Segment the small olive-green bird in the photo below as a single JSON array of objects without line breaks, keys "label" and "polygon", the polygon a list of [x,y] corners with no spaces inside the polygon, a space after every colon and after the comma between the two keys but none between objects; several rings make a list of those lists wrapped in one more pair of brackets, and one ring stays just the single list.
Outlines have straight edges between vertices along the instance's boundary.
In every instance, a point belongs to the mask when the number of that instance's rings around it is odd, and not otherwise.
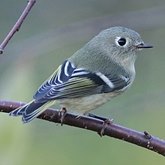
[{"label": "small olive-green bird", "polygon": [[58,68],[49,79],[44,82],[39,88],[33,97],[33,100],[29,103],[11,112],[10,115],[15,116],[22,115],[22,121],[25,123],[29,122],[35,118],[40,114],[47,108],[53,104],[56,103],[60,104],[61,108],[65,108],[70,112],[75,112],[81,116],[96,108],[110,100],[114,97],[125,91],[133,83],[135,76],[135,69],[134,64],[138,53],[140,49],[147,48],[152,48],[152,46],[145,44],[138,33],[130,29],[123,27],[112,27],[102,31],[76,52],[61,65]]}]

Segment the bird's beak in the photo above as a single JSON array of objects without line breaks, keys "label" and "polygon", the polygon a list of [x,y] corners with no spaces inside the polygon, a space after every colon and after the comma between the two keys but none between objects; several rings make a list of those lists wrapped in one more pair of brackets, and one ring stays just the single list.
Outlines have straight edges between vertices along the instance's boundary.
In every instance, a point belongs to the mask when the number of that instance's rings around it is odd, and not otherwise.
[{"label": "bird's beak", "polygon": [[137,49],[148,48],[153,48],[153,46],[152,45],[148,45],[144,43],[141,43],[135,46]]}]

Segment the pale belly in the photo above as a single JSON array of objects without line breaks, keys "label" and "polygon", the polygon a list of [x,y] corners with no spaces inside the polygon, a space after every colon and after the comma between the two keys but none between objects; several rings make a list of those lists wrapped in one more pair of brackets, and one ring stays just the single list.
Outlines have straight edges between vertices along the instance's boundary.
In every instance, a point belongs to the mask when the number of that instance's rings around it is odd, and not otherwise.
[{"label": "pale belly", "polygon": [[61,107],[65,107],[67,110],[67,111],[71,112],[75,112],[81,115],[82,114],[84,114],[94,109],[95,109],[105,103],[110,100],[114,97],[120,93],[104,93],[102,94],[92,95],[85,97],[72,99],[68,99],[58,100],[58,104],[59,103]]}]

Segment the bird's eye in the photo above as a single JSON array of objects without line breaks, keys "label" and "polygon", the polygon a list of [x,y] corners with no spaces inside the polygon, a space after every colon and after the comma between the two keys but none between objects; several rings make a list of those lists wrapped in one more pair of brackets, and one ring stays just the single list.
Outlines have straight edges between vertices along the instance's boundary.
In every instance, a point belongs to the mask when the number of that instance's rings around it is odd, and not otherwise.
[{"label": "bird's eye", "polygon": [[116,44],[119,46],[125,46],[127,42],[126,38],[121,37],[117,37],[116,40]]},{"label": "bird's eye", "polygon": [[121,38],[118,40],[118,44],[121,46],[124,46],[126,43],[126,39],[125,38]]}]

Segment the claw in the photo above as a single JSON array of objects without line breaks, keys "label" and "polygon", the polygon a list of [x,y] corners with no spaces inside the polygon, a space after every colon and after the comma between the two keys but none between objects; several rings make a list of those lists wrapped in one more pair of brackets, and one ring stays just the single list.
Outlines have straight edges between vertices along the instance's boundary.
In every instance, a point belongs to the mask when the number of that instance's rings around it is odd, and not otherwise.
[{"label": "claw", "polygon": [[151,139],[153,137],[146,131],[144,131],[144,137],[147,139]]},{"label": "claw", "polygon": [[61,108],[61,110],[59,112],[60,119],[61,125],[62,126],[64,122],[64,119],[66,115],[67,111],[65,107]]},{"label": "claw", "polygon": [[97,133],[102,137],[104,134],[105,130],[107,127],[109,125],[113,123],[113,119],[106,119],[105,121],[104,119],[103,125],[100,131],[100,132]]},{"label": "claw", "polygon": [[89,113],[88,116],[93,118],[98,119],[103,121],[103,125],[100,131],[100,132],[97,133],[102,137],[104,134],[104,132],[107,126],[113,123],[113,119],[108,119],[104,117],[99,116]]}]

